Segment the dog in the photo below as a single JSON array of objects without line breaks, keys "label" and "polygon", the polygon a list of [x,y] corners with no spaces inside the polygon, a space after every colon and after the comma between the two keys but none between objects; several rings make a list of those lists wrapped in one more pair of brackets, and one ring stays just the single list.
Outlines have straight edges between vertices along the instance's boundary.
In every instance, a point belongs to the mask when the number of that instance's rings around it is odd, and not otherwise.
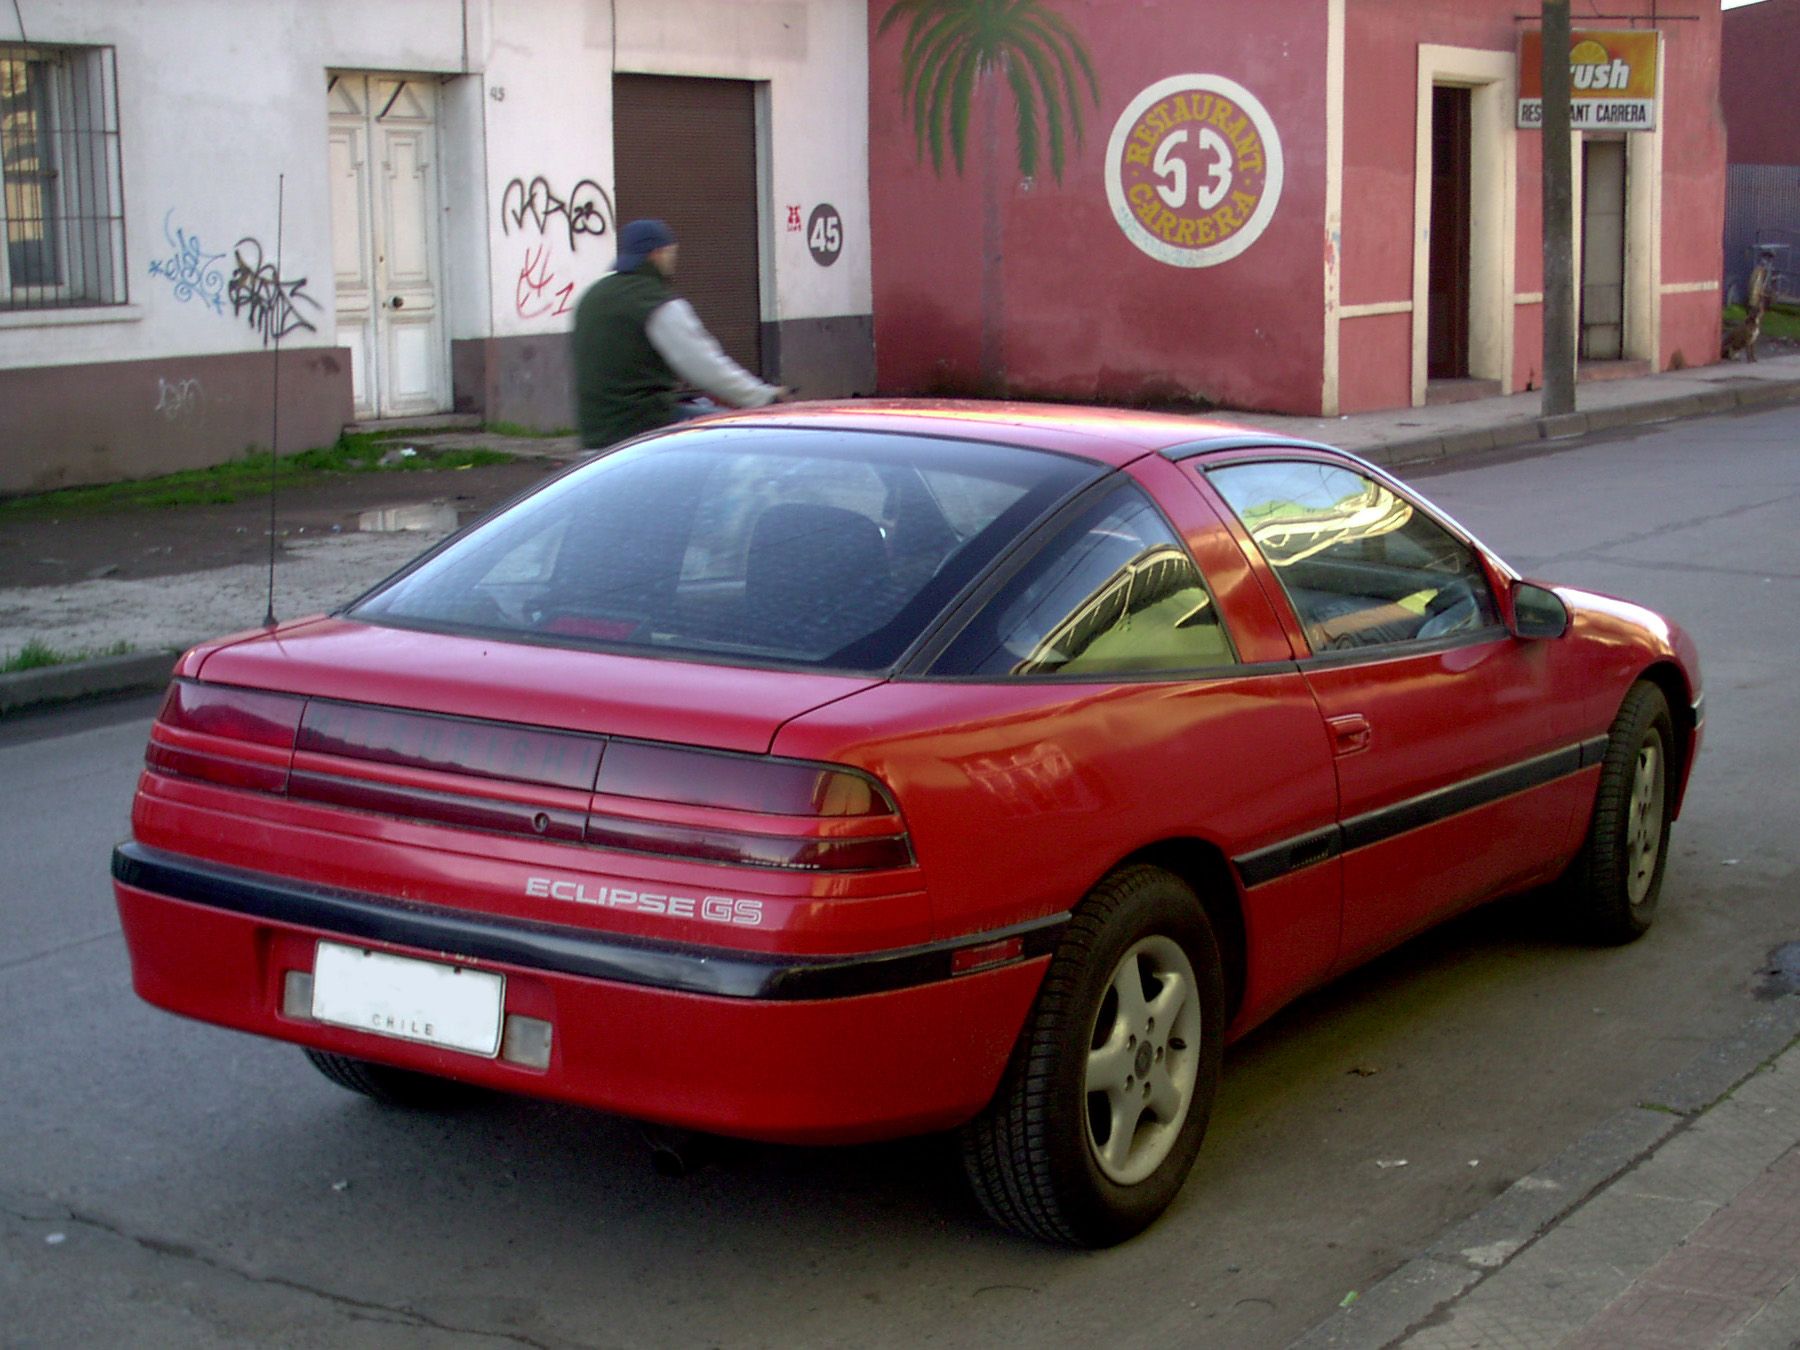
[{"label": "dog", "polygon": [[1760,307],[1747,312],[1745,318],[1731,326],[1724,333],[1721,346],[1721,361],[1729,361],[1742,352],[1749,363],[1757,360],[1756,343],[1759,336],[1763,313]]},{"label": "dog", "polygon": [[1745,317],[1723,334],[1720,360],[1730,360],[1741,351],[1749,363],[1757,360],[1756,345],[1763,317],[1773,299],[1774,261],[1771,252],[1762,251],[1747,283],[1745,299]]}]

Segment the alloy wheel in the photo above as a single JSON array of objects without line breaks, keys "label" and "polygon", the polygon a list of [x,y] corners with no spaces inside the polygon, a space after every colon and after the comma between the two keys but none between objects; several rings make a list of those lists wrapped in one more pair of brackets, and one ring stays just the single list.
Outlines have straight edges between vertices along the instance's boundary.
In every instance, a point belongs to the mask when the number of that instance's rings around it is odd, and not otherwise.
[{"label": "alloy wheel", "polygon": [[1640,747],[1637,755],[1628,812],[1628,857],[1627,887],[1631,905],[1641,904],[1650,893],[1662,845],[1665,784],[1664,761],[1660,739],[1650,734]]},{"label": "alloy wheel", "polygon": [[1200,997],[1192,965],[1180,946],[1167,936],[1149,935],[1133,945],[1115,967],[1095,1018],[1086,1068],[1087,1132],[1092,1155],[1101,1172],[1116,1185],[1132,1185],[1147,1179],[1172,1151],[1188,1113],[1197,1077],[1202,1030]]}]

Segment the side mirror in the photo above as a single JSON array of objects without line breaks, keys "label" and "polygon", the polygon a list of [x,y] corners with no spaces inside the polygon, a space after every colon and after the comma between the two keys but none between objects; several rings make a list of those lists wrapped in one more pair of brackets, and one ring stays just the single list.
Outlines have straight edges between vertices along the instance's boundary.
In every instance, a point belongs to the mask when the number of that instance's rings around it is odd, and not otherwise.
[{"label": "side mirror", "polygon": [[1523,581],[1515,581],[1510,589],[1511,618],[1508,626],[1513,635],[1523,639],[1557,639],[1565,634],[1569,625],[1569,613],[1563,601],[1549,589]]}]

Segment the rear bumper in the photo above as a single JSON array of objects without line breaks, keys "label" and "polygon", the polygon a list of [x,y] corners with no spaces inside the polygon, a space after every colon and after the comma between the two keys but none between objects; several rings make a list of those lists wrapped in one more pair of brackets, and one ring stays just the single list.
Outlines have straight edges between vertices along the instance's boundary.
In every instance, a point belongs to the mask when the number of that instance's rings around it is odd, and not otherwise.
[{"label": "rear bumper", "polygon": [[[688,1128],[782,1142],[849,1142],[946,1128],[969,1118],[991,1097],[1043,974],[1061,919],[939,945],[848,957],[800,959],[612,937],[584,930],[399,903],[208,863],[128,843],[113,855],[115,890],[138,993],[157,1007],[216,1024],[389,1064]],[[283,1012],[283,992],[289,972],[310,973],[319,938],[506,974],[505,1012],[552,1023],[549,1067],[537,1069],[323,1023]],[[952,976],[951,951],[1017,933],[1025,956],[1009,964]]]}]

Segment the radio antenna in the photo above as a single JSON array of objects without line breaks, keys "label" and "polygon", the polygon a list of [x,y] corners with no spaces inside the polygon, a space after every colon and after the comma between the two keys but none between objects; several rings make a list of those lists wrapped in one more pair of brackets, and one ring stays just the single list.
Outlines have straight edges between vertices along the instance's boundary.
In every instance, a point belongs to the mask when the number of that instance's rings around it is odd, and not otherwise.
[{"label": "radio antenna", "polygon": [[[278,305],[273,326],[271,446],[269,477],[268,570],[267,605],[264,627],[273,628],[277,622],[273,601],[274,597],[276,550],[276,494],[279,445],[279,359],[283,325]],[[283,275],[282,266],[284,196],[285,174],[278,174],[277,232],[274,281],[277,288],[281,288]]]}]

